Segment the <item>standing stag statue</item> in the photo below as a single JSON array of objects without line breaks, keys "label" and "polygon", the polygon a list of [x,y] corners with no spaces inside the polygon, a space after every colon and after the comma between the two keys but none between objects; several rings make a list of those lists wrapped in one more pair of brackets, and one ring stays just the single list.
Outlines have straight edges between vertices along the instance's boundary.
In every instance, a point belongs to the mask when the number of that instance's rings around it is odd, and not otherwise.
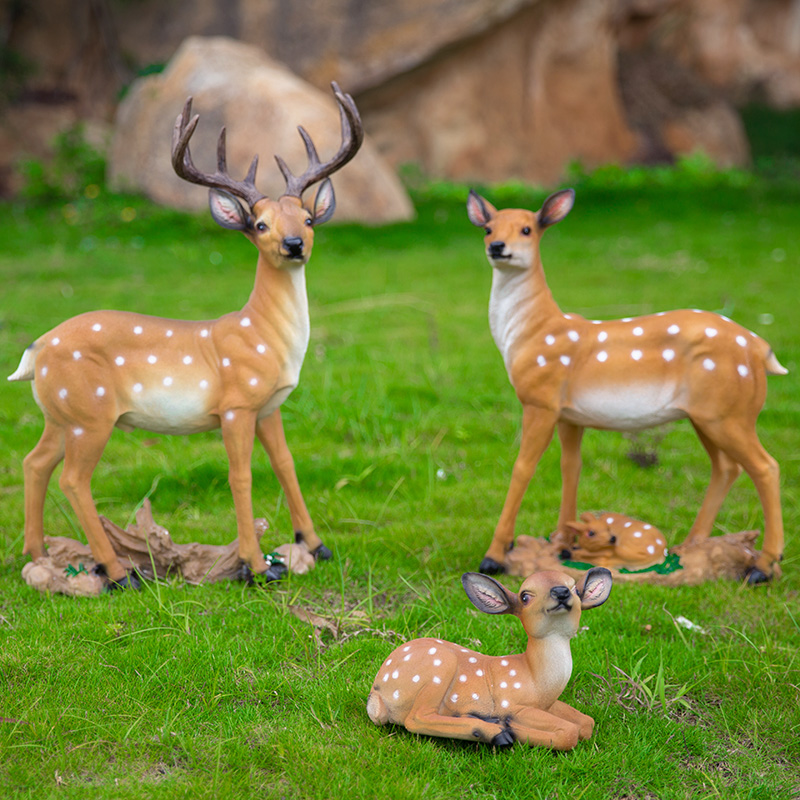
[{"label": "standing stag statue", "polygon": [[558,699],[569,681],[572,670],[570,639],[577,634],[582,610],[604,604],[612,588],[612,575],[606,568],[589,569],[579,586],[569,575],[553,571],[535,573],[524,580],[517,595],[492,578],[475,572],[461,576],[466,594],[479,611],[490,614],[512,614],[519,619],[529,639],[524,653],[492,657],[437,638],[416,639],[395,649],[383,663],[376,676],[366,705],[369,718],[377,725],[396,723],[415,733],[485,742],[500,746],[519,742],[562,750],[573,749],[579,740],[591,737],[595,720]]},{"label": "standing stag statue", "polygon": [[545,229],[565,218],[575,202],[572,189],[551,194],[538,212],[516,209],[498,210],[473,191],[466,204],[470,222],[484,229],[486,254],[493,269],[489,314],[491,331],[523,409],[522,438],[504,507],[480,570],[487,573],[502,572],[505,553],[513,546],[515,521],[526,488],[557,427],[561,443],[562,498],[555,541],[562,546],[570,544],[566,523],[576,518],[581,440],[585,427],[632,432],[682,418],[689,418],[711,461],[711,478],[705,497],[683,548],[708,537],[725,496],[744,468],[757,488],[764,514],[764,544],[747,579],[753,584],[769,579],[784,550],[778,463],[763,449],[756,431],[756,420],[766,398],[766,376],[787,374],[767,342],[724,316],[700,310],[681,310],[610,321],[586,320],[578,314],[561,312],[547,285],[538,246]]},{"label": "standing stag statue", "polygon": [[[25,499],[24,551],[35,560],[45,555],[43,509],[48,482],[58,462],[64,461],[60,483],[85,533],[94,556],[113,584],[126,585],[136,579],[127,576],[101,525],[90,488],[91,477],[115,426],[127,431],[136,428],[167,434],[186,434],[220,428],[229,463],[229,480],[236,512],[239,552],[243,564],[257,575],[268,571],[254,528],[251,463],[254,436],[262,443],[286,496],[297,541],[303,541],[319,559],[332,555],[316,534],[301,493],[281,421],[280,406],[297,385],[309,338],[309,318],[304,269],[313,247],[314,227],[332,218],[336,202],[329,177],[353,158],[363,141],[363,127],[354,101],[334,83],[332,88],[340,110],[342,143],[332,160],[321,163],[309,134],[299,127],[309,159],[306,171],[295,177],[281,157],[275,156],[286,183],[286,192],[275,201],[266,197],[254,186],[258,159],[255,155],[244,181],[233,180],[227,172],[224,127],[219,136],[216,173],[202,173],[194,166],[188,145],[199,119],[191,116],[191,97],[176,121],[172,144],[172,164],[180,178],[210,188],[210,214],[223,227],[241,231],[259,250],[254,288],[244,308],[212,321],[183,321],[115,311],[87,312],[64,322],[29,345],[10,381],[32,380],[34,397],[43,413],[46,425],[38,443],[24,461]],[[303,191],[322,180],[312,206],[303,205]]]}]

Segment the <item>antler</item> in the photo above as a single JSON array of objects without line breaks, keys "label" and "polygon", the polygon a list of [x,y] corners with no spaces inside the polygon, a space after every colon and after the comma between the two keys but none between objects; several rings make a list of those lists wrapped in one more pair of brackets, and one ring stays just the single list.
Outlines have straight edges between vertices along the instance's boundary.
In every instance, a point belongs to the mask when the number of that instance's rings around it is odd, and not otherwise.
[{"label": "antler", "polygon": [[254,156],[244,181],[236,181],[228,175],[226,161],[226,128],[222,128],[219,137],[217,149],[217,171],[212,174],[203,173],[194,166],[189,149],[189,141],[199,121],[199,115],[190,118],[193,97],[188,97],[182,112],[177,117],[173,132],[172,145],[172,161],[173,167],[178,176],[190,182],[211,188],[223,189],[246,201],[252,210],[257,201],[266,197],[255,187],[255,177],[258,164],[258,154]]},{"label": "antler", "polygon": [[298,176],[293,175],[283,159],[276,154],[275,158],[286,182],[285,196],[301,197],[304,191],[313,184],[329,176],[343,166],[355,156],[363,141],[364,133],[360,115],[350,94],[343,93],[336,82],[332,82],[333,91],[339,106],[341,123],[342,143],[336,155],[326,163],[321,163],[311,137],[303,127],[299,125],[298,130],[304,142],[308,158],[309,164],[305,172]]}]

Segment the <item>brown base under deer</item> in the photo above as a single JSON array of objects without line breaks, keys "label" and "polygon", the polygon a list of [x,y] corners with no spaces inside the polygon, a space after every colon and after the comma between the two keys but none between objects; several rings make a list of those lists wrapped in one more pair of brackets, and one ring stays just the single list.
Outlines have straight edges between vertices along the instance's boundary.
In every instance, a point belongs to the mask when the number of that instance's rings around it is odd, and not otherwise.
[{"label": "brown base under deer", "polygon": [[[681,546],[679,556],[680,568],[664,574],[653,570],[634,572],[621,571],[611,568],[614,583],[650,583],[669,586],[696,585],[720,579],[745,580],[754,568],[757,554],[755,543],[760,531],[742,531],[708,538],[696,544]],[[504,566],[509,575],[526,576],[538,571],[549,570],[560,570],[577,579],[587,570],[565,564],[559,557],[562,548],[543,538],[520,535],[516,537],[514,548],[506,554]],[[780,570],[776,567],[773,578],[780,577]]]},{"label": "brown base under deer", "polygon": [[[168,531],[153,520],[150,502],[146,500],[136,514],[136,522],[124,530],[101,515],[103,526],[125,569],[148,579],[178,577],[190,584],[212,583],[224,580],[240,580],[244,577],[237,539],[225,546],[209,545],[196,543],[178,544],[173,541]],[[88,545],[65,537],[45,537],[47,556],[25,565],[21,573],[26,583],[42,592],[80,596],[97,596],[109,586],[107,578],[95,571],[97,564]],[[314,558],[303,544],[284,544],[274,550],[291,572],[302,574],[314,568]],[[256,534],[260,540],[268,526],[265,519],[255,519]]]}]

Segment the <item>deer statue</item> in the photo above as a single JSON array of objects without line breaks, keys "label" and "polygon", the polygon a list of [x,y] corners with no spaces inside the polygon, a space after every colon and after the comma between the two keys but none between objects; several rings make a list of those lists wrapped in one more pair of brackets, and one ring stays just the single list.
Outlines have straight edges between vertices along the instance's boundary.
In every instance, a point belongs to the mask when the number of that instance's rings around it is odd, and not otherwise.
[{"label": "deer statue", "polygon": [[608,321],[588,320],[574,313],[562,313],[547,286],[538,245],[545,229],[567,217],[575,200],[571,188],[550,195],[538,212],[516,209],[498,210],[472,190],[466,205],[470,222],[484,229],[486,254],[493,270],[489,312],[490,328],[523,409],[522,437],[507,496],[491,544],[479,568],[483,573],[503,572],[503,558],[513,544],[515,520],[526,488],[557,427],[561,444],[562,497],[555,544],[568,545],[566,522],[576,518],[577,488],[581,466],[580,445],[585,427],[632,432],[682,418],[689,418],[711,461],[711,478],[703,503],[682,548],[708,538],[722,502],[743,468],[758,490],[764,514],[764,545],[747,577],[751,584],[769,580],[784,548],[778,465],[760,444],[755,423],[766,396],[766,375],[787,374],[766,341],[725,317],[705,311],[682,310]]},{"label": "deer statue", "polygon": [[[224,127],[219,136],[216,173],[203,173],[194,166],[188,144],[200,117],[190,118],[192,98],[188,99],[174,126],[171,163],[180,178],[209,188],[211,216],[223,227],[241,231],[259,250],[254,289],[243,309],[210,321],[183,321],[115,311],[87,312],[64,322],[29,345],[10,381],[32,380],[33,395],[45,418],[43,435],[24,461],[25,503],[24,551],[35,560],[44,555],[43,509],[48,482],[56,466],[64,459],[60,483],[85,533],[94,556],[114,586],[137,582],[126,574],[103,529],[91,494],[90,479],[115,426],[127,431],[136,428],[167,434],[186,434],[220,428],[229,463],[229,478],[236,514],[239,554],[244,566],[257,575],[268,571],[254,528],[251,463],[254,435],[262,443],[286,496],[296,540],[304,542],[319,559],[332,556],[317,535],[302,496],[282,425],[280,407],[297,384],[309,338],[309,318],[304,269],[313,248],[314,227],[330,219],[336,206],[330,176],[352,159],[363,141],[363,127],[354,101],[334,83],[332,88],[340,110],[342,144],[331,160],[321,163],[309,134],[300,126],[308,158],[308,169],[296,177],[278,155],[276,159],[287,184],[285,193],[275,201],[266,197],[255,186],[257,154],[242,182],[231,178],[227,171]],[[313,206],[303,205],[303,191],[321,181]]]},{"label": "deer statue", "polygon": [[579,519],[565,523],[567,530],[574,538],[574,543],[561,554],[571,560],[611,568],[633,570],[643,570],[663,562],[668,554],[664,535],[652,525],[617,513],[596,513],[584,512]]},{"label": "deer statue", "polygon": [[597,607],[607,600],[612,586],[611,573],[603,567],[589,569],[578,587],[570,576],[556,571],[537,572],[525,579],[516,595],[492,578],[475,572],[462,575],[463,588],[477,609],[488,614],[512,614],[520,620],[529,639],[525,653],[491,657],[440,639],[427,638],[413,640],[395,649],[379,668],[367,701],[367,713],[375,725],[398,724],[415,733],[485,742],[498,746],[509,745],[515,741],[562,750],[573,749],[579,740],[590,738],[595,720],[558,700],[572,673],[570,639],[577,634],[582,609]]}]

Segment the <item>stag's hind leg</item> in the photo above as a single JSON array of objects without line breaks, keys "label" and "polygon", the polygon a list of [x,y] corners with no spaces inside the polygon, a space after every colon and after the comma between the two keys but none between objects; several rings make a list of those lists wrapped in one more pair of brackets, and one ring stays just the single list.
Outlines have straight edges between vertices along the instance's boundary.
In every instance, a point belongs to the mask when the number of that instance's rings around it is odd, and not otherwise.
[{"label": "stag's hind leg", "polygon": [[119,583],[124,582],[127,576],[100,521],[91,490],[91,477],[112,432],[113,426],[99,422],[92,428],[70,427],[65,430],[65,449],[64,466],[60,480],[60,487],[70,503],[86,536],[94,558],[104,567],[107,575],[112,582]]},{"label": "stag's hind leg", "polygon": [[38,443],[23,461],[24,486],[25,524],[23,553],[28,554],[35,560],[45,555],[43,516],[48,484],[54,470],[64,457],[64,435],[63,430],[46,419],[44,430]]},{"label": "stag's hind leg", "polygon": [[694,427],[699,439],[709,456],[711,463],[711,478],[701,507],[687,537],[675,551],[680,552],[683,548],[703,540],[709,536],[718,513],[731,487],[742,471],[742,466],[730,457],[708,437],[698,425],[693,422]]},{"label": "stag's hind leg", "polygon": [[784,539],[780,492],[780,471],[777,462],[763,447],[756,432],[754,422],[747,424],[735,419],[728,418],[710,422],[696,423],[696,427],[704,433],[709,440],[732,460],[742,466],[753,482],[759,495],[764,515],[764,533],[762,549],[756,560],[754,573],[750,577],[752,583],[771,577],[775,563],[779,561],[783,554]]}]

